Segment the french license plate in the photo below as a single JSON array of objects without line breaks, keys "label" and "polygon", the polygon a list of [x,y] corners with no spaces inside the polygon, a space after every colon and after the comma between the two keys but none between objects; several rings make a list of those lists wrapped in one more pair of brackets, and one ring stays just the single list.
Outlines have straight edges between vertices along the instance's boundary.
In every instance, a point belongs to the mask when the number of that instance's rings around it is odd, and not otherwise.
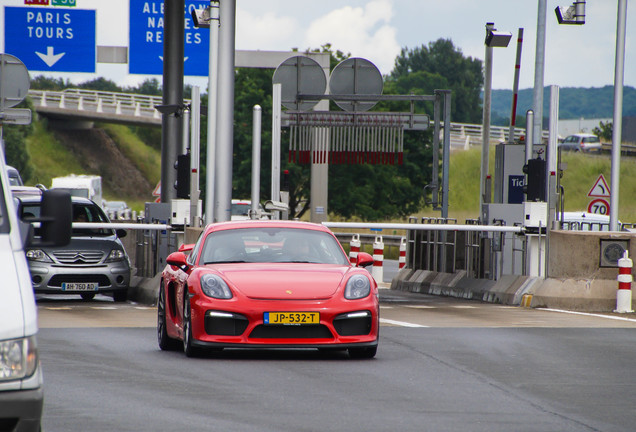
[{"label": "french license plate", "polygon": [[297,325],[318,324],[320,320],[320,316],[319,312],[264,312],[264,324],[274,325],[278,325],[282,324],[287,325]]},{"label": "french license plate", "polygon": [[98,283],[94,282],[86,283],[76,282],[74,283],[62,283],[62,290],[67,291],[94,291],[98,289]]}]

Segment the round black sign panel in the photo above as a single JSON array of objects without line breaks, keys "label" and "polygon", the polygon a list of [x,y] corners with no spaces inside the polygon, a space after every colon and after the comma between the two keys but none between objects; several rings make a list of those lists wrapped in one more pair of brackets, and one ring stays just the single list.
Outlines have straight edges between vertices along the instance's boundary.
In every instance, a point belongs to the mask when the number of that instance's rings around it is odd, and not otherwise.
[{"label": "round black sign panel", "polygon": [[321,66],[314,60],[308,57],[302,56],[295,56],[289,58],[280,64],[275,71],[272,80],[274,84],[280,83],[282,86],[281,91],[282,105],[291,110],[307,111],[314,107],[319,101],[297,101],[297,94],[324,94],[326,90],[326,76]]},{"label": "round black sign panel", "polygon": [[[329,85],[330,94],[335,95],[381,95],[383,88],[383,82],[381,73],[375,65],[368,60],[361,58],[350,58],[341,62],[335,67],[330,76]],[[343,100],[335,100],[336,104],[342,109],[346,111],[366,111],[372,108],[378,101],[370,101],[359,102]]]}]

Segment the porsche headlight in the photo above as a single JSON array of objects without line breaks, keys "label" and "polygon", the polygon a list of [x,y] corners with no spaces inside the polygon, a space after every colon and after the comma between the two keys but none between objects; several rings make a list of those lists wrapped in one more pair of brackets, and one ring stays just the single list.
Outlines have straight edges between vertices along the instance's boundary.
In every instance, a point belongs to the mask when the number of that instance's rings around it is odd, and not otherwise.
[{"label": "porsche headlight", "polygon": [[356,274],[349,278],[346,285],[344,294],[345,298],[351,300],[360,299],[366,297],[370,294],[371,289],[371,285],[369,279],[365,276],[361,274]]},{"label": "porsche headlight", "polygon": [[53,262],[49,256],[42,250],[38,249],[32,249],[34,250],[30,250],[26,251],[26,257],[28,260],[40,262],[49,262],[47,263]]},{"label": "porsche headlight", "polygon": [[0,341],[0,382],[22,379],[31,376],[37,368],[38,360],[38,353],[35,335],[27,338]]},{"label": "porsche headlight", "polygon": [[222,278],[214,274],[208,273],[201,276],[200,280],[201,288],[205,295],[213,298],[220,299],[228,299],[232,298],[232,293],[229,288],[226,282]]}]

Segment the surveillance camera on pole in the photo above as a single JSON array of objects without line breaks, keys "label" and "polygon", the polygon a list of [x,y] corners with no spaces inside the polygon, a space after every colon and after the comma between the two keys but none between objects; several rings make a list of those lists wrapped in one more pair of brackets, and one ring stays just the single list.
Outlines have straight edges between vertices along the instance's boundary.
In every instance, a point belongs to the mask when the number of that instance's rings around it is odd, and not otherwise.
[{"label": "surveillance camera on pole", "polygon": [[192,17],[195,27],[202,28],[210,28],[210,21],[212,20],[211,15],[210,7],[200,9],[193,9],[191,13]]},{"label": "surveillance camera on pole", "polygon": [[585,24],[585,8],[586,0],[580,0],[575,2],[565,10],[563,7],[556,7],[555,10],[556,16],[559,24],[569,24],[580,25]]},{"label": "surveillance camera on pole", "polygon": [[289,208],[288,204],[279,201],[267,200],[264,205],[265,209],[269,211],[287,211],[290,209]]}]

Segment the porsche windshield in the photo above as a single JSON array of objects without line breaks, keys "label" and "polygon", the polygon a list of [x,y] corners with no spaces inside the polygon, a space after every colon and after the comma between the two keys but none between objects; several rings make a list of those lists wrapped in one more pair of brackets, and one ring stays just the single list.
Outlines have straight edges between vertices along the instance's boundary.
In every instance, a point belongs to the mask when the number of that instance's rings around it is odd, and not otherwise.
[{"label": "porsche windshield", "polygon": [[324,232],[292,228],[239,228],[241,229],[224,230],[213,232],[206,237],[200,260],[203,264],[242,262],[303,263],[311,263],[349,265],[348,258],[341,248],[337,240],[331,235]]}]

